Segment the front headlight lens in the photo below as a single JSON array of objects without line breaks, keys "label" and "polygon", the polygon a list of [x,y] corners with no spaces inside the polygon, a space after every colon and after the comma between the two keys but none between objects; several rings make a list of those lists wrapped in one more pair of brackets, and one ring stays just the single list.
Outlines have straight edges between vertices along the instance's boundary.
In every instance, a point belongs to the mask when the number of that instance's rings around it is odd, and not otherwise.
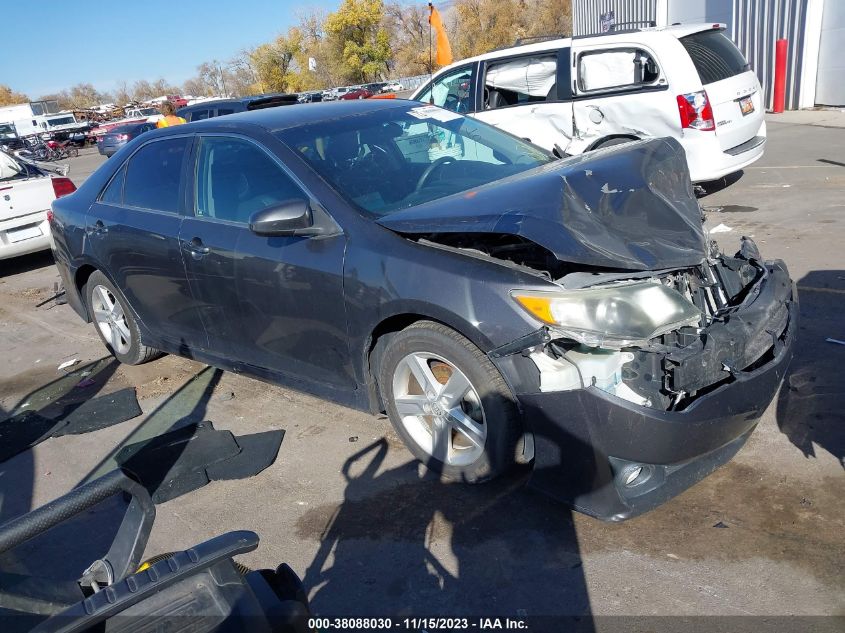
[{"label": "front headlight lens", "polygon": [[683,326],[698,324],[702,314],[696,306],[675,290],[656,282],[637,282],[611,286],[551,292],[533,291],[512,291],[512,297],[531,315],[552,327],[562,335],[589,346],[616,349],[627,346],[646,345],[650,339]]}]

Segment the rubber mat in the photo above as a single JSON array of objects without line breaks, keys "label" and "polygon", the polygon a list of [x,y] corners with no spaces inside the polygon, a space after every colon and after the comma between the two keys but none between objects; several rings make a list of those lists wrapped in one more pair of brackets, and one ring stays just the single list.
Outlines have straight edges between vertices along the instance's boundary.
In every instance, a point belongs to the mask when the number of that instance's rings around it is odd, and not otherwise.
[{"label": "rubber mat", "polygon": [[108,427],[134,418],[142,413],[136,397],[135,388],[127,388],[78,403],[70,403],[65,407],[68,413],[52,419],[33,411],[25,411],[0,421],[0,463],[26,450],[51,437],[58,437],[65,435],[87,433]]},{"label": "rubber mat", "polygon": [[275,461],[284,436],[283,429],[236,437],[229,431],[216,431],[210,421],[191,424],[168,432],[146,441],[128,445],[117,453],[116,460],[120,466],[134,475],[150,493],[155,503],[162,503],[204,486],[212,481],[248,478],[261,472]]}]

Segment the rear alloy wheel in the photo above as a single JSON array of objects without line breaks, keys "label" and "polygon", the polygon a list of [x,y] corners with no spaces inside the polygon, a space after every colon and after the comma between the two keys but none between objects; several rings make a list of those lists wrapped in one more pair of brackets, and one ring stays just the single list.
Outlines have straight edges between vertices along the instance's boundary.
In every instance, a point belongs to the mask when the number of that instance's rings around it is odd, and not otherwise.
[{"label": "rear alloy wheel", "polygon": [[141,364],[161,355],[158,350],[143,345],[138,327],[124,297],[100,271],[95,271],[90,277],[86,286],[86,295],[89,313],[101,339],[112,354],[122,363],[132,365]]},{"label": "rear alloy wheel", "polygon": [[515,463],[521,425],[517,409],[510,391],[496,368],[482,352],[463,336],[440,324],[421,321],[392,336],[381,355],[379,385],[391,423],[413,454],[431,469],[451,479],[474,482],[490,479],[507,470]]}]

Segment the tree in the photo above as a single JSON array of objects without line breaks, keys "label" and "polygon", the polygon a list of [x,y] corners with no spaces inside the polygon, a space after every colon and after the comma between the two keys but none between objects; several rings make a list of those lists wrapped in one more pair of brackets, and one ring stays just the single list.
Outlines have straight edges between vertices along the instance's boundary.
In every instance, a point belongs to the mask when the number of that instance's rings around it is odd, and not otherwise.
[{"label": "tree", "polygon": [[291,27],[286,35],[280,35],[272,42],[258,46],[250,54],[251,64],[258,78],[258,82],[263,92],[283,92],[298,84],[296,57],[301,54],[304,41],[303,33],[296,27]]},{"label": "tree", "polygon": [[15,92],[7,85],[0,84],[0,106],[22,104],[28,103],[30,100],[26,94]]},{"label": "tree", "polygon": [[133,100],[127,83],[124,79],[118,82],[118,83],[113,96],[114,98],[114,103],[119,106],[122,106]]},{"label": "tree", "polygon": [[353,81],[366,81],[374,78],[388,70],[388,63],[392,57],[390,37],[383,25],[385,14],[382,0],[345,0],[337,11],[327,16],[324,27],[332,47],[340,58],[345,75]]},{"label": "tree", "polygon": [[73,86],[68,93],[68,105],[69,109],[81,110],[93,107],[99,104],[103,101],[102,96],[91,83],[80,83]]},{"label": "tree", "polygon": [[395,1],[385,5],[385,18],[384,23],[389,33],[393,52],[393,66],[395,74],[402,76],[424,74],[431,74],[434,70],[434,66],[431,62],[429,35],[430,27],[428,21],[429,10],[425,4],[408,5]]},{"label": "tree", "polygon": [[138,80],[133,85],[131,92],[132,96],[132,100],[139,101],[146,101],[155,97],[158,96],[153,89],[153,88],[149,81],[145,80]]}]

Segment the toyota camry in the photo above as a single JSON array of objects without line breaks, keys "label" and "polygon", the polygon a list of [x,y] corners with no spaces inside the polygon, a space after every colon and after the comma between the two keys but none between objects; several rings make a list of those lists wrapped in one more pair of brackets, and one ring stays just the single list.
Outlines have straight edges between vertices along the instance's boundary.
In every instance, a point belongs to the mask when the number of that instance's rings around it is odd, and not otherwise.
[{"label": "toyota camry", "polygon": [[484,123],[434,106],[398,100],[308,104],[233,115],[150,132],[127,143],[74,193],[53,202],[54,253],[73,309],[96,329],[107,349],[122,362],[137,365],[168,352],[309,392],[354,408],[385,412],[413,455],[446,478],[475,483],[490,479],[521,462],[532,467],[530,484],[586,513],[608,520],[624,520],[664,502],[728,461],[746,441],[776,391],[791,358],[797,326],[797,303],[785,263],[764,260],[750,238],[724,254],[707,238],[680,145],[672,139],[645,140],[565,160]]}]

